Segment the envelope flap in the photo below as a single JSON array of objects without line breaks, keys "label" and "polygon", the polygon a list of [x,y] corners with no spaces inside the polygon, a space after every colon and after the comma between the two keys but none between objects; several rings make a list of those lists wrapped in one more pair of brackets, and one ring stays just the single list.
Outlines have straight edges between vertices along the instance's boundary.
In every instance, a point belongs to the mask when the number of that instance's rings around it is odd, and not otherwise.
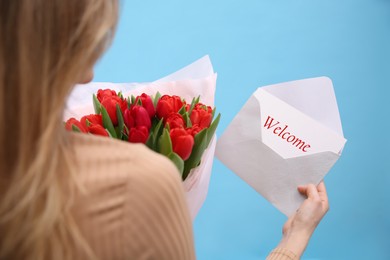
[{"label": "envelope flap", "polygon": [[331,79],[327,77],[319,77],[317,78],[313,78],[277,84],[266,86],[261,89],[263,89],[304,113],[313,119],[343,136],[343,132],[337,103]]}]

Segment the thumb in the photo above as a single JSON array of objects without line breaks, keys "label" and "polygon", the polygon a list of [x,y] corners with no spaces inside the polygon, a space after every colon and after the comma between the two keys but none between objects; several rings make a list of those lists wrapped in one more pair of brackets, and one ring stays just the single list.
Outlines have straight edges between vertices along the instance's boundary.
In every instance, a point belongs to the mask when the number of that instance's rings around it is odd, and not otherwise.
[{"label": "thumb", "polygon": [[320,197],[317,190],[316,186],[313,184],[307,184],[309,185],[302,186],[298,186],[298,190],[301,194],[306,196],[310,199],[315,199],[313,200],[320,199]]}]

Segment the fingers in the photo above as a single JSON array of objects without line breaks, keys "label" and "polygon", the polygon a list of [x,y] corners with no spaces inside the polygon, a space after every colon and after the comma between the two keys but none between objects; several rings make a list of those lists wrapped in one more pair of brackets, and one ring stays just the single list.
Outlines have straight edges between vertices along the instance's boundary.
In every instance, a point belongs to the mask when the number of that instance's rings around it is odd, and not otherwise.
[{"label": "fingers", "polygon": [[315,200],[320,199],[320,197],[317,190],[316,186],[312,184],[309,184],[307,187],[307,195],[309,199],[311,199]]},{"label": "fingers", "polygon": [[306,195],[306,186],[300,185],[298,186],[298,190],[302,195]]},{"label": "fingers", "polygon": [[321,199],[324,204],[326,210],[330,209],[329,208],[328,196],[327,193],[325,185],[323,181],[321,181],[319,185],[317,187],[318,192]]},{"label": "fingers", "polygon": [[301,194],[305,195],[310,199],[315,199],[313,200],[320,199],[320,197],[318,193],[317,189],[314,184],[309,184],[305,186],[298,186],[298,190]]},{"label": "fingers", "polygon": [[298,186],[298,191],[303,195],[307,196],[309,198],[308,199],[320,201],[323,206],[323,208],[326,212],[329,208],[329,203],[326,189],[325,185],[323,181],[321,181],[317,186],[310,184],[302,186]]},{"label": "fingers", "polygon": [[327,193],[325,185],[323,181],[322,181],[318,184],[317,189],[319,194],[322,195],[322,196],[327,198]]}]

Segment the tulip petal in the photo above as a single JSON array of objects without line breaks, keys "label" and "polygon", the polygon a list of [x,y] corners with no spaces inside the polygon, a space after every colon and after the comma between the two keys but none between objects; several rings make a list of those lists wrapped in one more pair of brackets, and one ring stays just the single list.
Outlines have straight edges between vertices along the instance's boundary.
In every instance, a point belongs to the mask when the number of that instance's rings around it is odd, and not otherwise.
[{"label": "tulip petal", "polygon": [[144,143],[144,145],[149,137],[149,133],[148,129],[144,126],[138,126],[140,127],[135,127],[131,129],[130,129],[128,141],[134,143]]}]

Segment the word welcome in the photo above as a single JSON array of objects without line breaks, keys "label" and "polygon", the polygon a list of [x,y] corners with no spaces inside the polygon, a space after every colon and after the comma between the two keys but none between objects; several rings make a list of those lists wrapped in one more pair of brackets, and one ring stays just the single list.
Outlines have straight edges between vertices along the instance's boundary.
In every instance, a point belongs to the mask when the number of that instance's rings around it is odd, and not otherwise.
[{"label": "word welcome", "polygon": [[276,135],[280,137],[284,140],[296,147],[304,152],[308,152],[307,151],[311,146],[304,141],[287,131],[288,127],[288,125],[283,126],[285,127],[277,126],[281,123],[280,122],[275,120],[270,116],[269,115],[264,125],[265,128],[271,130]]}]

